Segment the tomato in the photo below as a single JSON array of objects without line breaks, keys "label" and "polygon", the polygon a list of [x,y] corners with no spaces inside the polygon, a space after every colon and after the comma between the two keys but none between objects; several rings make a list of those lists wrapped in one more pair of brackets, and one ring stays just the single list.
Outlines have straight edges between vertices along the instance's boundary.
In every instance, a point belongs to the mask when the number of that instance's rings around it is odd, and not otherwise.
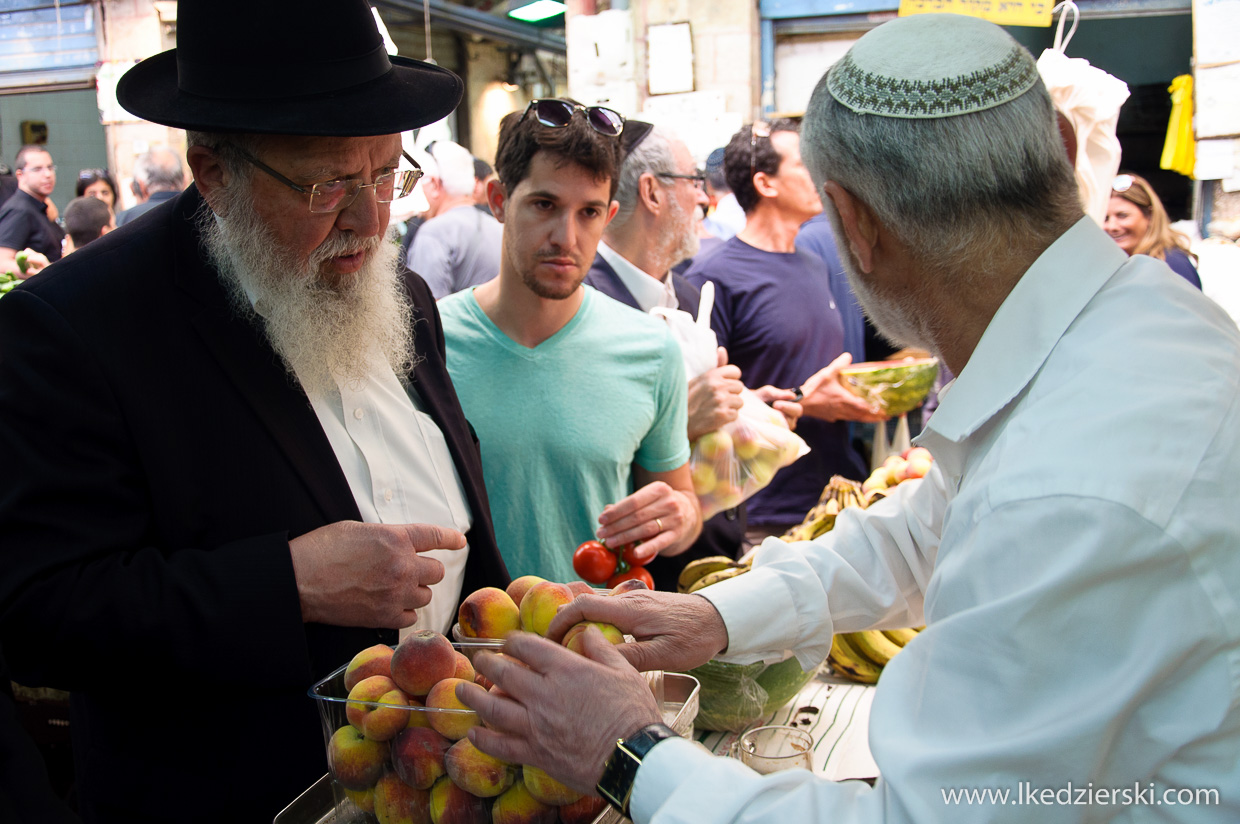
[{"label": "tomato", "polygon": [[618,560],[617,556],[596,540],[589,540],[579,545],[573,556],[573,568],[580,578],[591,583],[601,584],[607,581],[615,572]]},{"label": "tomato", "polygon": [[620,573],[613,576],[605,582],[608,587],[613,588],[624,581],[629,580],[638,580],[645,584],[649,589],[654,590],[654,585],[653,576],[644,568],[640,566],[630,568],[627,572]]},{"label": "tomato", "polygon": [[647,559],[642,559],[637,557],[634,552],[641,542],[634,542],[626,545],[618,551],[621,555],[625,563],[632,567],[638,567],[646,565],[654,557]]}]

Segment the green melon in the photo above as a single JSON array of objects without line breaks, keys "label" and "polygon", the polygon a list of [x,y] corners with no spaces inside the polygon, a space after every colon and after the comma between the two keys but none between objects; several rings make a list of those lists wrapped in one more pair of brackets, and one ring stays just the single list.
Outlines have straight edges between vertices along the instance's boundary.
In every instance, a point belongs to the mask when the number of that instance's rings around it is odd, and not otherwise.
[{"label": "green melon", "polygon": [[769,666],[761,662],[748,665],[738,665],[713,660],[689,672],[700,682],[699,711],[694,723],[697,729],[739,732],[764,719],[790,701],[813,677],[817,667],[804,672],[794,656]]},{"label": "green melon", "polygon": [[937,358],[911,359],[900,361],[882,361],[858,363],[844,368],[840,372],[843,383],[854,393],[880,408],[889,415],[897,416],[907,413],[922,403],[932,388],[938,373],[939,364]]}]

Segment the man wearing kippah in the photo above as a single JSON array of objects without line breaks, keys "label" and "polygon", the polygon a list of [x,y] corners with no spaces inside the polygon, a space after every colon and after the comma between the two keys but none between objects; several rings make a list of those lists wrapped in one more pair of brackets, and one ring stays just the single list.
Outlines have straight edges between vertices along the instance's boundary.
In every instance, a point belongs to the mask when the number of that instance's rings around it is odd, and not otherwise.
[{"label": "man wearing kippah", "polygon": [[[847,508],[827,535],[805,544],[765,540],[750,572],[691,595],[585,596],[561,611],[544,639],[513,637],[499,657],[474,660],[503,693],[458,690],[490,726],[470,734],[480,748],[507,760],[535,764],[581,791],[596,788],[637,822],[1014,822],[1123,821],[1232,822],[1240,817],[1240,520],[1235,513],[1235,469],[1240,459],[1240,332],[1219,308],[1154,258],[1125,255],[1083,212],[1056,128],[1055,112],[1030,55],[999,27],[974,18],[933,14],[896,19],[864,35],[817,86],[804,119],[805,158],[830,215],[858,299],[882,331],[904,343],[930,348],[957,376],[919,440],[935,457],[934,470],[866,510]],[[869,721],[869,746],[881,774],[876,783],[831,782],[801,769],[760,776],[736,760],[716,757],[667,730],[637,668],[683,670],[717,655],[742,664],[793,651],[806,668],[825,658],[834,633],[920,625],[926,628],[888,664],[876,689]],[[615,648],[587,630],[582,658],[551,643],[582,617],[613,623],[640,640]]]},{"label": "man wearing kippah", "polygon": [[448,376],[435,301],[423,280],[399,277],[388,232],[390,202],[413,187],[418,172],[401,167],[401,132],[439,120],[455,108],[464,90],[460,78],[431,64],[387,54],[368,3],[342,0],[314,9],[286,0],[181,0],[176,48],[141,61],[118,81],[117,100],[140,118],[187,130],[193,185],[160,207],[74,253],[0,299],[0,647],[15,679],[26,685],[70,690],[79,809],[87,823],[269,821],[324,774],[328,765],[311,686],[369,646],[397,643],[399,630],[450,628],[462,593],[509,582],[493,537],[479,453]]}]

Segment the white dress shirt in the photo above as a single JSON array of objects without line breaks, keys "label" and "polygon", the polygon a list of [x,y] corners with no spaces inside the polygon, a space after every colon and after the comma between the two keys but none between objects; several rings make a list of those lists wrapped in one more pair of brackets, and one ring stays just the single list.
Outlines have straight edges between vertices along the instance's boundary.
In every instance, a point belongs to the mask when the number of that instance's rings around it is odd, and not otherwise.
[{"label": "white dress shirt", "polygon": [[[649,753],[638,773],[632,805],[635,822],[1051,822],[1088,820],[1218,822],[1240,820],[1240,533],[1235,476],[1240,463],[1240,332],[1219,308],[1156,260],[1127,256],[1086,217],[1037,259],[999,310],[919,441],[937,460],[927,479],[905,483],[871,509],[843,511],[833,531],[811,543],[790,544],[770,538],[759,548],[752,573],[701,592],[720,610],[728,629],[730,659],[745,663],[792,649],[805,665],[817,664],[827,653],[832,632],[927,625],[883,672],[870,717],[870,748],[883,776],[873,788],[859,782],[832,783],[798,770],[759,777],[734,760],[714,758],[686,740],[662,742]],[[1008,794],[1007,802],[952,803],[944,794],[962,788]]]},{"label": "white dress shirt", "polygon": [[678,309],[679,303],[673,285],[670,271],[661,279],[643,271],[605,243],[600,241],[597,248],[598,252],[613,269],[622,282],[634,297],[641,311],[649,313],[652,308],[659,307]]}]

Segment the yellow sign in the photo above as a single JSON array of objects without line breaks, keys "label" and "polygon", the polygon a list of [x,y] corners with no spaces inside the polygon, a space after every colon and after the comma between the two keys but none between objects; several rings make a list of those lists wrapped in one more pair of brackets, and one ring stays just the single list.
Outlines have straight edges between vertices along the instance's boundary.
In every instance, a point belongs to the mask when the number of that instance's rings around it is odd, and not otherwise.
[{"label": "yellow sign", "polygon": [[996,24],[1038,27],[1048,27],[1052,25],[1052,10],[1055,3],[1048,0],[900,0],[898,15],[902,17],[927,13],[952,13],[982,18]]}]

